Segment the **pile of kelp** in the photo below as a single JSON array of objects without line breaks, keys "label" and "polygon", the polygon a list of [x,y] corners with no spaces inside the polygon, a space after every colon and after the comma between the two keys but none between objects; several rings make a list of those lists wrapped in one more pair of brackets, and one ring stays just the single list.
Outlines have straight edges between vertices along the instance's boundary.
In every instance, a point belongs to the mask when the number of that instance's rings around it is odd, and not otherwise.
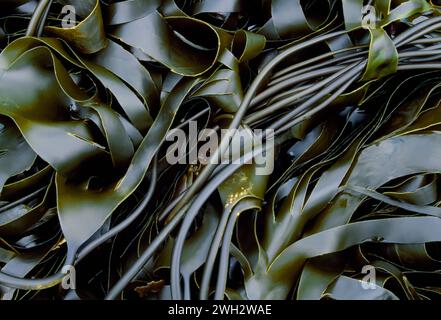
[{"label": "pile of kelp", "polygon": [[[0,7],[0,292],[3,299],[435,299],[441,295],[441,198],[439,189],[441,168],[441,5],[423,0],[103,0],[1,0]],[[211,161],[169,163],[170,136],[179,128],[185,131],[191,123],[197,123],[198,130],[212,129],[219,134],[219,146],[208,155]],[[221,138],[221,129],[263,130],[262,140],[275,142],[270,151],[256,145],[257,153],[274,155],[274,171],[260,174],[252,152],[241,152],[239,161],[219,164],[215,162],[229,147],[232,135]]]}]

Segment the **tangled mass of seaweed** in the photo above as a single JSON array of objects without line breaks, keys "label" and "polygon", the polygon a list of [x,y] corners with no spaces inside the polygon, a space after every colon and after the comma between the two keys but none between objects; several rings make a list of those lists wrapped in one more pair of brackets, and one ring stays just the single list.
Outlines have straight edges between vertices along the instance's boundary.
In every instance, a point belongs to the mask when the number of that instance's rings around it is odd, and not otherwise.
[{"label": "tangled mass of seaweed", "polygon": [[127,0],[1,0],[0,5],[0,294],[3,300],[120,299],[387,299],[437,300],[441,293],[441,200],[438,177],[441,171],[441,5],[435,0]]}]

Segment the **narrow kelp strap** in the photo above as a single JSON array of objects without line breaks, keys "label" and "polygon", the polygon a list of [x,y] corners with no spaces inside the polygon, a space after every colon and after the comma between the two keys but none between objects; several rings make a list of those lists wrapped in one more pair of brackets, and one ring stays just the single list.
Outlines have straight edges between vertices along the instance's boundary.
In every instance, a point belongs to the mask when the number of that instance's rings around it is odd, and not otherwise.
[{"label": "narrow kelp strap", "polygon": [[28,26],[26,33],[26,36],[41,36],[43,31],[43,27],[49,11],[53,0],[40,0],[35,9],[31,19]]}]

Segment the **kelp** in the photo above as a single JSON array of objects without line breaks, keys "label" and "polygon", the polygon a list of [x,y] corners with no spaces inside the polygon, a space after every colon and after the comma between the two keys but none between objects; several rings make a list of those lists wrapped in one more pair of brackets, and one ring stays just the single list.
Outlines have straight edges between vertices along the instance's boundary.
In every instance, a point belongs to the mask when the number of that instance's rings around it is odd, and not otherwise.
[{"label": "kelp", "polygon": [[[441,25],[439,5],[423,0],[376,0],[366,3],[360,0],[230,0],[226,1],[135,0],[109,1],[95,0],[8,0],[0,2],[0,293],[3,300],[54,299],[301,299],[416,300],[439,299],[441,290],[440,271],[441,216],[439,188],[441,73],[439,32]],[[195,120],[198,132],[209,128],[217,138],[216,148],[194,162],[188,161],[208,136],[185,140],[185,159],[171,164],[168,157],[176,128],[190,135]],[[235,133],[244,133],[248,146],[228,162],[217,162],[234,143]],[[253,159],[264,154],[274,161],[274,170],[262,173]],[[62,286],[68,268],[78,270],[75,289]]]}]

